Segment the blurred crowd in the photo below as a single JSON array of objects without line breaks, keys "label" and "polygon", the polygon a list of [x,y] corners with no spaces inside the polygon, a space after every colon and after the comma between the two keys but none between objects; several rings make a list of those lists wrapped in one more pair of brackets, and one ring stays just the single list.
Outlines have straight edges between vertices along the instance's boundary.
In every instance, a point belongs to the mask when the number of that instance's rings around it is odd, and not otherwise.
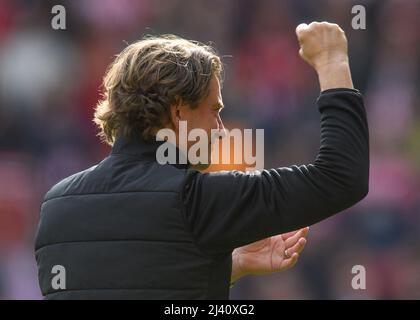
[{"label": "blurred crowd", "polygon": [[[0,299],[41,299],[33,250],[33,241],[42,197],[51,186],[66,176],[94,165],[109,153],[109,147],[100,143],[92,119],[94,106],[99,98],[102,76],[113,57],[129,43],[147,34],[173,34],[215,45],[225,64],[223,92],[225,110],[221,113],[227,128],[265,128],[265,168],[313,162],[319,145],[319,113],[314,105],[320,90],[315,72],[299,58],[295,30],[298,23],[325,20],[337,23],[347,32],[354,85],[364,94],[370,128],[371,166],[369,195],[358,205],[311,228],[307,246],[295,268],[282,273],[259,277],[248,277],[239,281],[231,291],[231,298],[256,299],[378,299],[420,299],[420,107],[419,103],[420,73],[420,0],[355,1],[345,0],[300,1],[248,0],[99,0],[47,1],[0,0]],[[365,30],[353,30],[351,7],[356,4],[364,5],[367,13]],[[66,30],[53,30],[51,7],[61,3],[66,9]],[[354,290],[351,285],[354,265],[363,265],[366,270],[366,290]]]}]

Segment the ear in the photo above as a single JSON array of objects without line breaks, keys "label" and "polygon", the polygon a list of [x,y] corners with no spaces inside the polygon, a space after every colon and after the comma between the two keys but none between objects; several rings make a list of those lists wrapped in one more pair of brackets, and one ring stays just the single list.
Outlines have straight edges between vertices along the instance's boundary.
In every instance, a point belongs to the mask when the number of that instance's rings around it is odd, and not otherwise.
[{"label": "ear", "polygon": [[176,104],[172,104],[170,108],[170,114],[171,118],[170,121],[173,128],[177,131],[179,130],[179,121],[181,120],[181,116],[180,105]]},{"label": "ear", "polygon": [[179,121],[188,121],[191,117],[191,110],[188,104],[185,104],[181,102],[171,105],[170,109],[171,119],[170,119],[172,127],[177,131],[179,130]]}]

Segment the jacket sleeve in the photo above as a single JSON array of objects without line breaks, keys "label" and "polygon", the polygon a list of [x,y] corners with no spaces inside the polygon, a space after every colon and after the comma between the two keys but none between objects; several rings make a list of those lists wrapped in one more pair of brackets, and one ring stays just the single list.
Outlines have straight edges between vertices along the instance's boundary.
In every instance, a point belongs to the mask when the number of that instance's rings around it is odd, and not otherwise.
[{"label": "jacket sleeve", "polygon": [[181,196],[183,214],[197,244],[202,250],[210,254],[216,254],[230,251],[237,247],[271,236],[314,224],[353,205],[365,197],[368,192],[369,162],[369,142],[367,121],[361,93],[353,89],[330,89],[321,93],[317,100],[318,109],[321,115],[320,148],[313,164],[286,167],[252,172],[226,171],[203,173],[193,170],[188,170]]}]

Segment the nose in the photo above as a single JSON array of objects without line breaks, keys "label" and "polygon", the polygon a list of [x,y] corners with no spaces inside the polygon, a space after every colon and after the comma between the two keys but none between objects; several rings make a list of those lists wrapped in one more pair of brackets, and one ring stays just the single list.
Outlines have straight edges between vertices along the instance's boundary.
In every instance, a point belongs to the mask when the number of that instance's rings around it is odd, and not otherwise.
[{"label": "nose", "polygon": [[223,122],[220,116],[220,115],[217,116],[218,128],[219,134],[219,138],[224,138],[226,135],[226,130],[224,126]]}]

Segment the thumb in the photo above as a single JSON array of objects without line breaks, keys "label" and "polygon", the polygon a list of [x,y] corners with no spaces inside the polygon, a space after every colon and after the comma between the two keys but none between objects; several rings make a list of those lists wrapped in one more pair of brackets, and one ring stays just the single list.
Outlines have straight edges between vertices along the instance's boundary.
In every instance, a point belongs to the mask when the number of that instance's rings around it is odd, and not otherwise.
[{"label": "thumb", "polygon": [[302,46],[299,50],[299,54],[302,59],[306,62],[311,65],[313,65],[312,62],[305,56]]},{"label": "thumb", "polygon": [[305,59],[304,52],[303,54],[303,50],[301,47],[299,50],[299,54],[302,59]]}]

